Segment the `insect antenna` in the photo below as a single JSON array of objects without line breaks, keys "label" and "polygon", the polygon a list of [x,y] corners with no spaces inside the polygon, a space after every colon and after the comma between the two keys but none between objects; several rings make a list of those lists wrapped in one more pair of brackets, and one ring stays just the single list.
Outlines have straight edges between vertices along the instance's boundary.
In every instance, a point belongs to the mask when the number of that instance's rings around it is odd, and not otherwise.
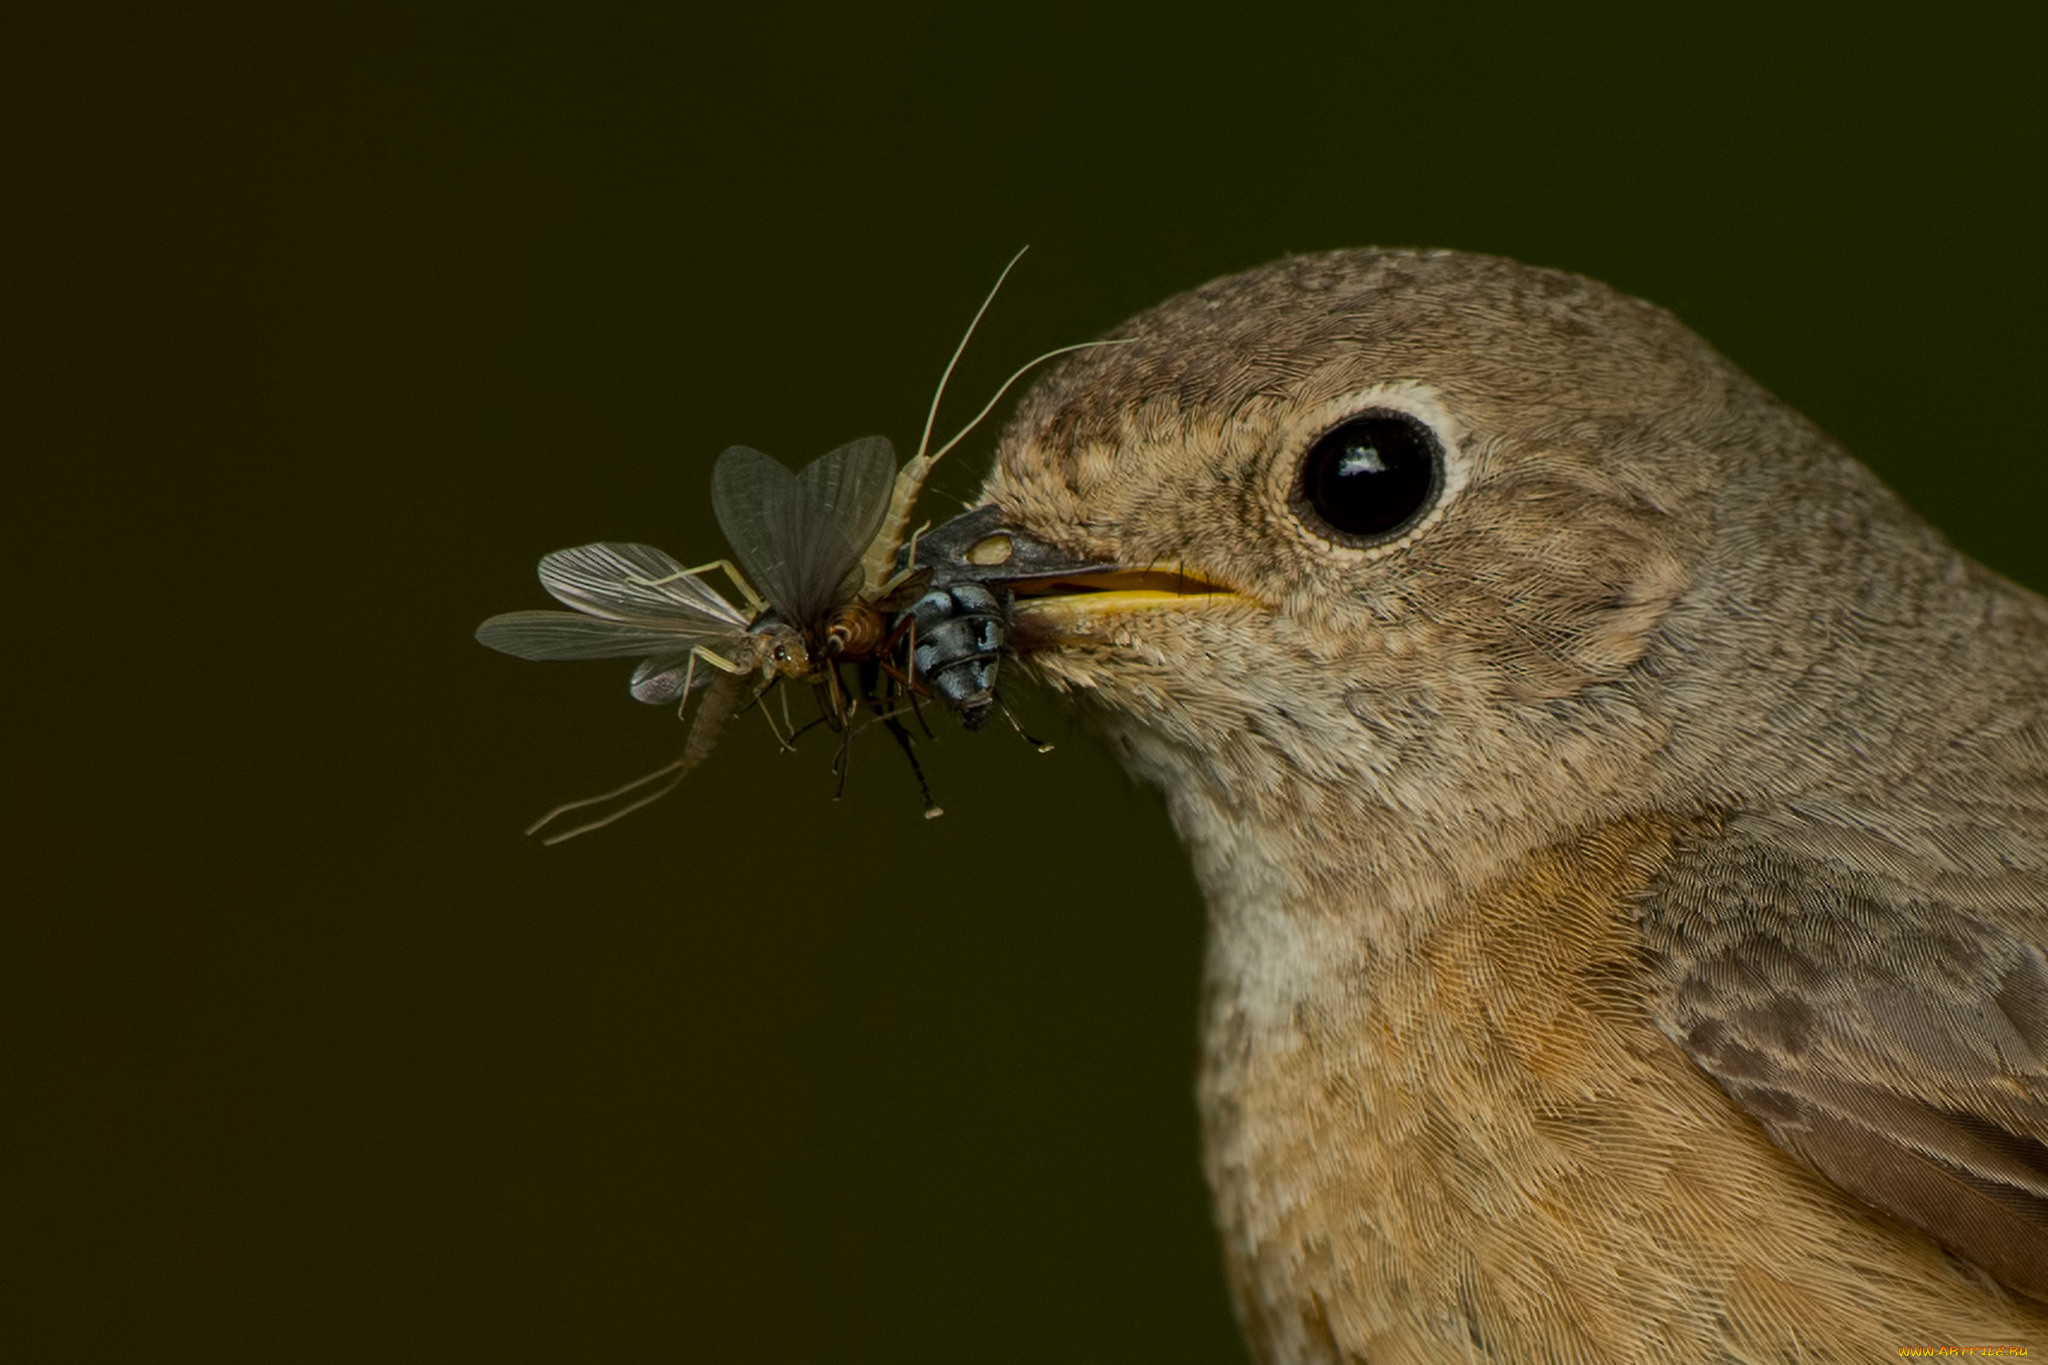
[{"label": "insect antenna", "polygon": [[927,455],[939,407],[948,382],[979,323],[1016,264],[1027,250],[1027,246],[1010,259],[977,311],[945,367],[931,403],[916,454],[898,470],[896,486],[882,527],[864,558],[865,581],[874,585],[887,580],[907,529],[911,511],[922,490],[931,467],[972,432],[1019,379],[1040,363],[1064,354],[1097,347],[1129,344],[1137,338],[1122,338],[1075,343],[1043,353],[1020,367],[1000,386],[978,414],[938,450]]},{"label": "insect antenna", "polygon": [[1107,347],[1134,343],[1138,338],[1114,338],[1074,343],[1049,350],[1022,365],[1003,382],[980,411],[950,440],[929,457],[928,464],[934,464],[963,440],[989,415],[1011,387],[1032,369],[1043,362],[1065,354],[1093,348]]},{"label": "insect antenna", "polygon": [[933,397],[914,460],[923,458],[929,446],[939,407],[951,376],[986,311],[992,304],[1008,276],[1029,248],[1028,244],[1017,252],[1003,268],[996,281],[971,320],[942,374]]}]

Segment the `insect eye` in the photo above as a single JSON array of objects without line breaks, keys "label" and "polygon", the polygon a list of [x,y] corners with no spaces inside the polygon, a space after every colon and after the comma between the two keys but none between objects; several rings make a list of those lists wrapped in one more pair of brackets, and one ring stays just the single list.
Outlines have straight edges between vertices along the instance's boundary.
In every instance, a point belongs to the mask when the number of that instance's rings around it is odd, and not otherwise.
[{"label": "insect eye", "polygon": [[1407,414],[1381,411],[1354,416],[1318,438],[1305,457],[1291,499],[1294,510],[1310,527],[1340,543],[1357,547],[1383,543],[1412,526],[1433,503],[1442,483],[1440,446],[1429,428]]}]

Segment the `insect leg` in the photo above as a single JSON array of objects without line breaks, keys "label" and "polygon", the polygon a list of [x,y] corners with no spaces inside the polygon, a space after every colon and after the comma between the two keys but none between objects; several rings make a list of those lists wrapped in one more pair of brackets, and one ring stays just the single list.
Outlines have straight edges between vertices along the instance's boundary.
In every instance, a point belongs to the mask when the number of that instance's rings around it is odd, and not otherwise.
[{"label": "insect leg", "polygon": [[900,685],[920,728],[928,739],[934,736],[920,705],[920,698],[927,693],[915,678],[916,616],[906,613],[879,650],[878,655],[886,655],[901,641],[905,659],[910,662],[908,672],[898,669],[884,657],[878,657],[876,663],[885,675]]},{"label": "insect leg", "polygon": [[960,443],[992,412],[1003,396],[1014,384],[1033,368],[1043,362],[1061,355],[1087,349],[1132,344],[1137,338],[1113,338],[1071,344],[1048,351],[1022,365],[1000,386],[981,411],[949,441],[928,457],[926,464],[927,469]]},{"label": "insect leg", "polygon": [[838,777],[834,795],[834,801],[843,798],[850,764],[851,741],[854,730],[850,726],[841,730],[841,741],[833,762],[833,770]]},{"label": "insect leg", "polygon": [[691,651],[693,659],[699,657],[726,673],[736,675],[749,671],[745,666],[733,661],[703,645],[697,645]]},{"label": "insect leg", "polygon": [[838,718],[837,728],[844,729],[857,710],[858,703],[847,688],[838,662],[835,658],[824,671],[835,714]]},{"label": "insect leg", "polygon": [[[782,729],[778,727],[770,710],[765,704],[758,707],[776,740],[779,749],[786,752],[794,752],[793,735],[786,739]],[[786,695],[783,700],[785,717],[787,713]]]},{"label": "insect leg", "polygon": [[[926,738],[935,738],[921,707],[921,698],[928,694],[914,679],[887,662],[878,662],[879,667],[885,676],[899,686],[901,695],[906,699],[907,708],[917,721]],[[899,707],[890,714],[901,715],[906,708]]]},{"label": "insect leg", "polygon": [[889,654],[907,636],[911,636],[912,648],[914,648],[915,615],[906,611],[897,623],[877,646],[874,652],[878,658]]},{"label": "insect leg", "polygon": [[921,690],[911,683],[906,690],[910,707],[919,727],[927,738],[935,738],[921,705],[920,698]]},{"label": "insect leg", "polygon": [[855,666],[859,690],[858,704],[865,704],[870,711],[880,710],[888,696],[887,691],[877,691],[885,680],[881,666],[883,661],[878,658],[865,658],[858,661]]},{"label": "insect leg", "polygon": [[647,586],[656,586],[683,578],[692,577],[717,569],[722,569],[747,602],[752,612],[757,615],[766,608],[766,603],[739,571],[729,560],[719,559],[692,568],[684,569],[653,580],[640,579],[635,580]]},{"label": "insect leg", "polygon": [[679,697],[677,718],[680,722],[686,715],[694,684],[694,675],[697,663],[697,652],[693,649],[686,666],[685,681]]},{"label": "insect leg", "polygon": [[824,722],[824,718],[822,716],[790,731],[790,738],[793,746],[795,741]]},{"label": "insect leg", "polygon": [[874,595],[878,601],[887,597],[916,574],[916,548],[919,537],[933,525],[928,520],[910,532],[908,540],[908,552],[904,557],[905,569],[893,574]]},{"label": "insect leg", "polygon": [[686,669],[685,681],[679,697],[677,714],[679,722],[686,718],[694,684],[694,675],[699,657],[728,674],[738,674],[744,671],[743,667],[705,646],[699,645],[691,650]]},{"label": "insect leg", "polygon": [[834,766],[840,774],[840,793],[843,794],[845,780],[844,759],[852,740],[875,723],[881,723],[892,735],[902,749],[918,782],[925,806],[925,819],[938,818],[944,811],[935,802],[921,764],[914,752],[914,738],[900,722],[900,718],[912,708],[903,705],[872,715],[857,727],[850,727],[842,744],[841,761]]},{"label": "insect leg", "polygon": [[1038,753],[1049,753],[1054,747],[1051,743],[1043,742],[1037,739],[1024,729],[1021,724],[1000,697],[995,697],[995,704],[1005,718],[1025,741],[1033,745]]},{"label": "insect leg", "polygon": [[824,671],[825,678],[832,691],[840,724],[841,744],[833,766],[839,778],[834,800],[843,796],[849,770],[852,740],[857,731],[866,729],[865,723],[856,728],[853,722],[862,701],[872,702],[871,691],[864,676],[861,695],[849,701],[853,694],[846,688],[839,661],[835,659]]},{"label": "insect leg", "polygon": [[925,774],[915,753],[911,734],[900,722],[897,712],[888,712],[878,717],[895,739],[908,761],[919,786],[924,805],[924,815],[926,819],[933,819],[942,815],[943,811],[934,800]]}]

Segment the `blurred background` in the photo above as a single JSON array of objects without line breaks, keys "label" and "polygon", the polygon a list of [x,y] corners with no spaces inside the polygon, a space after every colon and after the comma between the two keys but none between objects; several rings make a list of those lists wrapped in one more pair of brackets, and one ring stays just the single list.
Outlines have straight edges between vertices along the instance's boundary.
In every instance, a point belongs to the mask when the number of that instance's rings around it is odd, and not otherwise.
[{"label": "blurred background", "polygon": [[[1586,273],[1665,305],[1848,444],[1974,555],[2040,587],[2043,143],[2040,10],[2021,6],[831,6],[185,6],[142,13],[84,2],[11,17],[0,53],[4,506],[15,570],[4,926],[4,1354],[32,1360],[1241,1362],[1198,1173],[1191,1081],[1202,908],[1156,799],[1132,787],[1048,697],[1014,694],[1054,753],[949,723],[921,750],[946,817],[927,823],[899,756],[868,742],[838,803],[819,736],[790,756],[750,721],[664,804],[556,850],[519,837],[536,813],[653,768],[680,748],[674,717],[626,697],[627,664],[524,665],[471,642],[484,615],[545,604],[532,572],[543,551],[599,539],[647,540],[694,562],[722,552],[705,493],[716,452],[742,441],[796,464],[869,431],[912,447],[945,357],[1005,258],[1032,245],[959,369],[940,426],[962,422],[1013,366],[1208,279],[1291,252],[1370,243],[1464,247]],[[931,511],[973,495],[996,424],[941,466]]]}]

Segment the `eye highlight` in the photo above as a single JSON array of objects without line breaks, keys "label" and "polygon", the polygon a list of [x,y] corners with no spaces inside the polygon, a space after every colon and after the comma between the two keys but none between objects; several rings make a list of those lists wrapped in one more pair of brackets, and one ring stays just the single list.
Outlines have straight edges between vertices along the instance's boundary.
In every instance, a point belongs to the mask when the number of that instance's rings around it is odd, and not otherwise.
[{"label": "eye highlight", "polygon": [[1361,548],[1391,540],[1414,524],[1433,504],[1443,484],[1442,449],[1430,428],[1406,413],[1381,410],[1352,416],[1316,440],[1305,456],[1290,500],[1294,511],[1310,528],[1341,544]]}]

